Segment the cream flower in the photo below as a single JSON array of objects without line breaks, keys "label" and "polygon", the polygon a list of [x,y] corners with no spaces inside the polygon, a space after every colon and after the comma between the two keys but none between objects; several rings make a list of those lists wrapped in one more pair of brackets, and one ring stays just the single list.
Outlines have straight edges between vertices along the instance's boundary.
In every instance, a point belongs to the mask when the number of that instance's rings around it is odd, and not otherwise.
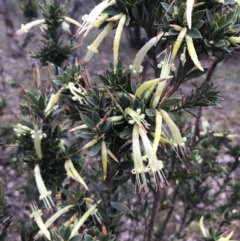
[{"label": "cream flower", "polygon": [[34,174],[37,187],[40,194],[40,195],[39,199],[43,201],[47,209],[50,210],[51,210],[53,205],[53,207],[55,206],[51,198],[51,191],[47,191],[47,189],[42,178],[41,173],[40,167],[39,164],[36,164],[34,168]]},{"label": "cream flower", "polygon": [[[115,4],[116,4],[116,0],[104,0],[104,1],[97,5],[90,13],[90,14],[85,16],[84,22],[80,28],[79,29],[77,33],[77,34],[81,34],[81,33],[85,32],[83,36],[84,37],[87,35],[91,28],[95,27],[96,26],[96,22],[101,14],[106,8]],[[107,17],[105,18],[104,16],[104,22],[107,18]]]}]

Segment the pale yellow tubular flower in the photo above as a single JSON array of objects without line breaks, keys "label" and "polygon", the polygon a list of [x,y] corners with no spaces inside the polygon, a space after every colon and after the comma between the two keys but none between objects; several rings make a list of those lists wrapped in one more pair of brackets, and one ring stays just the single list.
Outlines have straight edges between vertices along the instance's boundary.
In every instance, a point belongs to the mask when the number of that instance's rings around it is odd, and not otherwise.
[{"label": "pale yellow tubular flower", "polygon": [[64,19],[64,20],[73,24],[79,27],[81,27],[81,24],[75,20],[69,17],[65,16]]},{"label": "pale yellow tubular flower", "polygon": [[114,15],[113,17],[106,19],[106,21],[116,21],[120,20],[123,14],[124,13],[119,13],[121,14]]},{"label": "pale yellow tubular flower", "polygon": [[18,37],[19,36],[23,35],[24,33],[28,33],[29,30],[33,27],[38,25],[43,24],[45,23],[45,19],[39,19],[41,20],[37,20],[27,23],[26,25],[22,24],[20,29],[16,31],[14,35]]},{"label": "pale yellow tubular flower", "polygon": [[126,15],[122,15],[119,21],[118,26],[116,30],[116,31],[113,44],[113,57],[114,69],[114,73],[116,73],[117,66],[119,53],[119,49],[120,41],[121,37],[125,22],[126,22],[126,17],[127,17]]},{"label": "pale yellow tubular flower", "polygon": [[232,241],[230,240],[234,232],[232,231],[228,236],[224,237],[221,236],[217,241]]},{"label": "pale yellow tubular flower", "polygon": [[185,144],[186,138],[182,138],[179,128],[177,126],[172,120],[167,112],[161,109],[160,111],[162,115],[163,120],[165,121],[167,125],[170,130],[172,138],[170,141],[172,145],[174,148],[178,148],[179,147],[182,154],[184,155],[186,153],[186,149]]},{"label": "pale yellow tubular flower", "polygon": [[58,92],[55,94],[51,94],[51,96],[48,102],[47,106],[44,111],[46,117],[54,110],[55,106],[58,101],[61,94],[62,93]]},{"label": "pale yellow tubular flower", "polygon": [[108,156],[110,156],[114,161],[118,163],[119,162],[116,157],[110,150],[110,149],[107,148],[107,152]]},{"label": "pale yellow tubular flower", "polygon": [[97,143],[98,141],[98,139],[93,139],[90,141],[79,150],[83,150],[91,147]]},{"label": "pale yellow tubular flower", "polygon": [[82,125],[75,127],[68,131],[71,132],[79,130],[86,129],[89,127],[85,124],[82,124]]},{"label": "pale yellow tubular flower", "polygon": [[74,227],[72,231],[69,239],[70,239],[79,233],[78,232],[78,231],[83,224],[89,217],[91,215],[95,212],[97,205],[95,204],[96,205],[92,205],[92,207],[90,207],[78,221]]},{"label": "pale yellow tubular flower", "polygon": [[202,233],[205,238],[207,238],[209,235],[209,233],[207,229],[205,228],[203,223],[204,217],[202,216],[199,222],[199,225]]},{"label": "pale yellow tubular flower", "polygon": [[158,83],[157,88],[152,99],[151,103],[151,107],[154,109],[156,108],[160,100],[161,96],[166,84],[166,81],[168,80],[167,76],[169,76],[170,71],[172,63],[170,63],[170,52],[166,50],[166,55],[165,53],[164,61],[161,62],[161,70],[160,79],[164,78],[167,80],[162,81]]},{"label": "pale yellow tubular flower", "polygon": [[[151,90],[147,93],[150,94],[152,93],[154,88],[159,82],[164,81],[167,79],[169,79],[173,77],[174,76],[168,76],[166,77],[153,79],[148,81],[146,81],[140,85],[137,89],[135,93],[135,97],[136,96],[140,98],[141,98],[141,96],[145,91],[150,89],[151,87]],[[144,97],[145,99],[145,96]]]},{"label": "pale yellow tubular flower", "polygon": [[170,24],[169,26],[175,30],[175,31],[179,31],[179,32],[184,28],[178,25]]},{"label": "pale yellow tubular flower", "polygon": [[196,1],[192,0],[187,0],[186,5],[186,15],[188,27],[190,30],[192,26],[192,14],[194,3]]},{"label": "pale yellow tubular flower", "polygon": [[42,158],[41,142],[41,130],[38,130],[38,128],[35,124],[34,131],[34,135],[33,133],[32,137],[34,140],[34,146],[36,153],[37,156],[40,161]]},{"label": "pale yellow tubular flower", "polygon": [[173,46],[172,54],[171,55],[170,64],[172,64],[173,63],[179,49],[183,41],[184,37],[185,37],[187,32],[187,28],[185,27],[183,28],[182,29],[179,34],[176,41],[175,42]]},{"label": "pale yellow tubular flower", "polygon": [[91,45],[87,47],[88,49],[88,51],[86,55],[85,56],[83,61],[85,62],[89,62],[94,54],[98,53],[98,48],[102,42],[103,40],[108,34],[112,29],[114,25],[114,23],[112,22],[110,22],[98,36],[95,40]]},{"label": "pale yellow tubular flower", "polygon": [[92,27],[94,27],[95,23],[95,22],[100,15],[106,8],[115,4],[116,4],[116,0],[105,0],[96,6],[95,7],[86,18],[84,22],[80,28],[79,27],[78,34],[82,34],[80,33],[85,32],[83,36],[84,37],[86,36]]},{"label": "pale yellow tubular flower", "polygon": [[186,47],[183,47],[183,52],[180,56],[180,60],[181,60],[183,66],[186,62]]},{"label": "pale yellow tubular flower", "polygon": [[[102,224],[103,219],[101,215],[98,211],[98,209],[94,209],[96,210],[90,215],[93,216],[95,218],[96,218],[100,225],[101,224]],[[94,201],[90,198],[85,198],[87,197],[83,198],[85,201],[87,208],[90,209],[94,204],[93,205]]]},{"label": "pale yellow tubular flower", "polygon": [[[147,42],[139,51],[136,55],[132,66],[131,64],[129,67],[132,71],[133,74],[142,73],[143,69],[142,63],[145,56],[150,49],[163,37],[164,33],[162,33],[155,37],[154,37]],[[167,35],[166,32],[165,35]]]},{"label": "pale yellow tubular flower", "polygon": [[52,209],[52,205],[53,207],[55,206],[51,198],[51,191],[47,191],[47,189],[42,178],[41,174],[41,170],[39,164],[36,164],[34,168],[34,175],[36,183],[40,196],[39,195],[39,200],[43,200],[44,203],[47,209],[50,210]]},{"label": "pale yellow tubular flower", "polygon": [[138,125],[138,132],[141,138],[143,146],[144,146],[144,149],[146,153],[149,163],[150,165],[153,159],[157,159],[156,154],[154,154],[153,149],[151,142],[148,137],[147,134],[146,130],[141,126]]},{"label": "pale yellow tubular flower", "polygon": [[156,110],[156,123],[155,132],[153,144],[153,154],[156,154],[159,144],[161,138],[162,124],[162,116],[160,112]]},{"label": "pale yellow tubular flower", "polygon": [[138,126],[136,123],[133,127],[132,138],[132,156],[134,164],[134,169],[131,170],[132,174],[136,175],[136,183],[140,192],[143,188],[146,191],[148,191],[146,178],[145,173],[147,171],[147,167],[145,167],[142,159],[140,143],[139,138]]},{"label": "pale yellow tubular flower", "polygon": [[188,51],[190,56],[192,60],[195,65],[199,70],[204,71],[203,67],[202,67],[200,62],[199,62],[197,54],[193,43],[193,39],[188,35],[186,35],[185,38]]},{"label": "pale yellow tubular flower", "polygon": [[115,122],[120,121],[124,119],[124,116],[120,115],[122,116],[117,116],[109,117],[108,120],[112,122]]},{"label": "pale yellow tubular flower", "polygon": [[[46,228],[48,228],[60,217],[67,212],[73,207],[75,206],[73,205],[69,205],[59,210],[46,221],[44,225],[45,225]],[[41,234],[43,234],[41,230],[40,230],[35,237],[36,239],[40,238],[38,237],[43,235]]]},{"label": "pale yellow tubular flower", "polygon": [[102,141],[101,151],[102,159],[103,176],[103,177],[105,181],[107,174],[107,160],[108,162],[107,155],[107,149],[106,142],[104,141]]},{"label": "pale yellow tubular flower", "polygon": [[69,176],[77,182],[81,183],[87,191],[88,189],[88,188],[86,184],[77,171],[74,166],[70,158],[69,160],[68,158],[67,162],[66,160],[64,166],[66,171]]},{"label": "pale yellow tubular flower", "polygon": [[18,125],[17,123],[16,127],[15,125],[13,129],[17,136],[20,137],[22,134],[23,136],[28,134],[30,133],[34,133],[34,130],[30,129],[30,128],[19,123]]},{"label": "pale yellow tubular flower", "polygon": [[35,221],[41,231],[45,237],[49,240],[51,240],[50,233],[44,223],[41,216],[42,216],[42,211],[39,209],[38,208],[35,202],[34,201],[31,205],[32,212],[31,217],[34,218]]},{"label": "pale yellow tubular flower", "polygon": [[[239,37],[231,36],[233,37],[229,37],[228,40],[233,43],[238,44],[240,44],[240,37]],[[239,0],[239,1],[240,1],[240,0]]]}]

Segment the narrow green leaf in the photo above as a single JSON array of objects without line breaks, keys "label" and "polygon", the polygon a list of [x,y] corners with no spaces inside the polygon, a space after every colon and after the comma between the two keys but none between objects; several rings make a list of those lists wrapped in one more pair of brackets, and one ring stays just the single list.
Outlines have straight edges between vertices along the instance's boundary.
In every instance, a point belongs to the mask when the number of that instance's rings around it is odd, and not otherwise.
[{"label": "narrow green leaf", "polygon": [[85,124],[91,129],[95,127],[95,126],[92,121],[89,117],[83,114],[80,114],[81,119],[83,122]]},{"label": "narrow green leaf", "polygon": [[128,212],[128,207],[122,203],[116,202],[112,202],[110,203],[113,208],[121,212],[126,213]]},{"label": "narrow green leaf", "polygon": [[92,146],[90,152],[90,156],[94,156],[98,153],[101,148],[101,141],[99,141],[94,145]]}]

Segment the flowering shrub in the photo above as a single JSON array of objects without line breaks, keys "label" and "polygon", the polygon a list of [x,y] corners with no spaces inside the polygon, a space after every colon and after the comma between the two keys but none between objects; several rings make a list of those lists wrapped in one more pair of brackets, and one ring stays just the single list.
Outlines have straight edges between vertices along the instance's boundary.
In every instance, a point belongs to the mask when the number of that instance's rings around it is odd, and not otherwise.
[{"label": "flowering shrub", "polygon": [[[221,185],[212,197],[209,193],[211,187],[206,179],[220,176],[224,178],[224,185],[230,185],[233,191],[236,185],[229,181],[230,173],[238,168],[238,148],[230,144],[231,135],[211,132],[206,125],[201,132],[193,129],[198,127],[186,128],[185,112],[193,112],[197,109],[210,106],[219,107],[219,102],[222,98],[211,78],[213,68],[205,69],[201,63],[201,59],[213,58],[215,64],[225,56],[239,48],[240,39],[239,34],[240,6],[233,1],[209,1],[177,0],[173,1],[105,0],[100,3],[87,15],[83,16],[83,24],[66,16],[66,10],[54,0],[43,6],[44,19],[36,20],[23,26],[16,32],[16,36],[22,35],[36,25],[40,25],[44,35],[40,48],[34,55],[44,65],[50,62],[55,65],[56,75],[49,86],[43,87],[40,77],[36,77],[37,90],[33,91],[25,90],[25,97],[22,107],[22,115],[14,129],[17,136],[17,146],[23,160],[32,169],[39,195],[39,200],[43,202],[47,210],[54,210],[54,214],[46,221],[42,217],[43,212],[34,201],[31,205],[33,218],[37,226],[32,228],[30,236],[22,235],[22,240],[67,240],[71,241],[84,240],[115,240],[128,217],[133,222],[148,224],[139,226],[144,240],[178,240],[187,236],[186,231],[191,222],[206,214],[209,206],[214,211],[224,206],[213,205],[214,201],[223,190]],[[81,64],[76,60],[74,64],[63,67],[63,63],[76,46],[71,43],[65,46],[59,42],[64,30],[68,33],[69,23],[80,26],[75,38],[82,42],[96,28],[101,31],[96,39],[88,46],[88,50]],[[134,26],[140,27],[145,31],[146,41],[128,68],[119,58],[123,29]],[[88,63],[97,56],[99,46],[109,33],[115,30],[113,49],[113,60],[97,80],[91,80],[87,72]],[[176,200],[184,202],[180,211],[183,215],[182,223],[174,234],[169,234],[165,229],[173,212]],[[185,82],[201,76],[206,73],[207,78],[201,83],[195,84],[191,93],[179,96],[175,94]],[[228,148],[229,154],[235,158],[235,162],[227,164],[230,170],[225,169],[216,160],[218,152],[223,145]],[[201,218],[200,225],[205,240],[230,240],[232,233],[226,236],[219,232],[207,232]],[[143,60],[148,61],[153,73],[144,73]],[[72,180],[69,185],[61,186],[67,174]],[[234,217],[232,213],[223,220],[220,227]],[[223,204],[234,208],[238,200],[230,204],[229,200]],[[161,212],[167,215],[162,220],[157,216]],[[197,206],[202,203],[206,209],[201,211]],[[85,169],[85,173],[79,173],[80,169]],[[75,138],[71,138],[71,133],[75,133]],[[61,217],[56,226],[54,222]],[[168,195],[168,189],[174,191]],[[80,183],[73,186],[73,182]]]}]

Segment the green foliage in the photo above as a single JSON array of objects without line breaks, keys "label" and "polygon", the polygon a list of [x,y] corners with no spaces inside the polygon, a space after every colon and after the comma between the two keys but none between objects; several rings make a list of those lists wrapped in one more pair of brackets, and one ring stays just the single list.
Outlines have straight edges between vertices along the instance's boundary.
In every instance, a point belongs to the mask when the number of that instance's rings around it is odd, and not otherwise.
[{"label": "green foliage", "polygon": [[41,7],[43,16],[45,20],[45,25],[41,28],[43,28],[43,32],[40,46],[38,50],[33,53],[32,57],[38,59],[42,65],[48,65],[49,62],[57,66],[61,66],[66,59],[68,59],[69,55],[72,53],[75,48],[72,39],[66,44],[63,43],[64,38],[63,35],[63,29],[62,25],[64,21],[64,17],[66,14],[66,6],[61,6],[58,0],[52,0],[46,4]]},{"label": "green foliage", "polygon": [[[221,227],[228,224],[237,216],[234,211],[239,203],[239,184],[231,180],[231,176],[239,167],[239,145],[232,144],[230,133],[218,133],[211,130],[210,125],[200,125],[201,111],[197,114],[196,123],[189,128],[186,113],[196,114],[196,110],[206,107],[220,107],[219,102],[222,98],[216,85],[211,80],[212,74],[218,62],[231,52],[238,48],[239,34],[238,22],[240,17],[239,6],[228,1],[222,4],[217,1],[195,1],[195,5],[190,6],[190,22],[187,2],[182,0],[170,1],[129,1],[122,0],[110,1],[106,0],[97,5],[85,19],[77,34],[82,36],[83,40],[93,27],[101,28],[107,25],[109,20],[115,22],[116,32],[113,44],[114,61],[95,79],[90,79],[87,69],[87,62],[71,64],[64,69],[59,67],[68,57],[73,48],[72,44],[60,49],[61,25],[67,10],[56,1],[52,1],[43,7],[43,13],[47,27],[44,34],[41,49],[34,55],[44,65],[51,61],[57,71],[50,85],[45,88],[38,81],[38,88],[34,91],[26,90],[18,125],[14,129],[17,135],[18,151],[22,158],[33,171],[41,199],[48,209],[53,203],[50,196],[52,191],[58,202],[59,211],[52,215],[50,220],[62,211],[61,216],[62,220],[57,224],[47,221],[40,225],[39,221],[41,212],[35,203],[31,204],[33,217],[47,239],[68,241],[85,240],[116,240],[127,227],[125,223],[126,218],[132,222],[128,229],[129,239],[134,241],[139,236],[141,240],[184,240],[188,237],[192,223],[197,222],[202,216],[215,222],[208,235],[203,234],[207,240],[218,240],[222,235]],[[122,25],[127,28],[137,26],[146,32],[146,42],[129,68],[124,67],[124,62],[118,60],[118,55]],[[219,163],[218,156],[223,147],[234,162]],[[204,69],[199,60],[210,56],[216,59],[209,69]],[[179,96],[178,90],[191,80],[194,87],[192,91]],[[99,34],[86,55],[91,56],[96,53],[101,39]],[[153,74],[145,77],[142,64],[144,57],[149,62]],[[34,230],[27,229],[22,236],[24,241],[32,238]],[[170,228],[174,220],[174,216],[178,217],[180,223],[172,233]],[[66,174],[79,184],[77,186],[64,180]],[[217,201],[223,193],[227,197],[221,202]],[[47,191],[44,181],[50,186],[51,191]],[[82,175],[79,170],[84,167],[86,172]],[[206,78],[196,81],[205,74]],[[81,191],[82,184],[87,191]],[[138,192],[133,193],[133,185]]]}]

